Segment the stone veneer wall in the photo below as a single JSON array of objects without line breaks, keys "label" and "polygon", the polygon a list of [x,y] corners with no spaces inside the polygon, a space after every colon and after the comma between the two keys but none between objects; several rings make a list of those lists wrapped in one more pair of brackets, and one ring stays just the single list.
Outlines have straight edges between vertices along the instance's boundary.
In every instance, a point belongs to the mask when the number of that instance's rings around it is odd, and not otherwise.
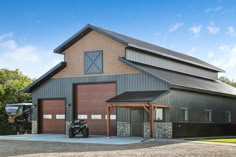
[{"label": "stone veneer wall", "polygon": [[32,134],[37,134],[38,132],[38,125],[37,121],[32,121]]},{"label": "stone veneer wall", "polygon": [[66,125],[65,131],[65,135],[69,137],[69,129],[70,123],[73,121],[65,121]]},{"label": "stone veneer wall", "polygon": [[[154,122],[154,137],[157,138],[172,138],[173,136],[173,132],[172,123],[170,122]],[[150,137],[150,122],[144,122],[144,137],[146,138]]]},{"label": "stone veneer wall", "polygon": [[117,122],[117,136],[130,136],[130,123],[128,122]]},{"label": "stone veneer wall", "polygon": [[143,133],[144,134],[143,137],[145,138],[149,138],[150,136],[150,123],[148,122],[144,122],[143,128],[144,126],[143,130],[144,128]]}]

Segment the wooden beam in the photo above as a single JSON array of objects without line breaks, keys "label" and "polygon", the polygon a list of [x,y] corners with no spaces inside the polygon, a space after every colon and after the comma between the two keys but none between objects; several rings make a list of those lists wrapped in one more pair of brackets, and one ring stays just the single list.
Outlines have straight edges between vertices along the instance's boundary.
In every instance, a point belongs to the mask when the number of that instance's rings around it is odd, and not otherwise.
[{"label": "wooden beam", "polygon": [[109,104],[106,106],[120,107],[144,107],[144,106],[148,107],[150,105],[146,104]]},{"label": "wooden beam", "polygon": [[110,106],[107,106],[107,137],[110,137]]},{"label": "wooden beam", "polygon": [[144,108],[149,114],[150,112],[146,106],[144,106]]},{"label": "wooden beam", "polygon": [[163,104],[152,104],[152,106],[163,108],[169,108],[169,105]]},{"label": "wooden beam", "polygon": [[154,106],[150,105],[150,137],[153,138],[154,125],[153,112],[153,107]]}]

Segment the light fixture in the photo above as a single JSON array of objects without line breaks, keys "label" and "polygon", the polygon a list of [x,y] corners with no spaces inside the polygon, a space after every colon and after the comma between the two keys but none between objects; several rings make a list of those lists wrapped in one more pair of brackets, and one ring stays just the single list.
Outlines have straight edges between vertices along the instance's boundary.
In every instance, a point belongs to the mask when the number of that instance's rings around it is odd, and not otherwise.
[{"label": "light fixture", "polygon": [[67,108],[71,107],[71,104],[67,104],[66,106]]}]

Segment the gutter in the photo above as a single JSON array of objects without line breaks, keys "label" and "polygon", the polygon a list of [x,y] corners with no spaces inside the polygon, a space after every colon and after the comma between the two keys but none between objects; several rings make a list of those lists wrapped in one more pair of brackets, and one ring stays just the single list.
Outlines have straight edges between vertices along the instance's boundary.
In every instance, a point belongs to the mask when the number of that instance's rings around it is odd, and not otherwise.
[{"label": "gutter", "polygon": [[209,91],[201,89],[192,88],[190,87],[186,87],[178,85],[173,85],[173,86],[169,88],[171,89],[178,89],[188,91],[196,92],[209,94],[214,95],[223,96],[232,98],[236,98],[236,95],[234,95],[223,93],[213,92],[215,91]]}]

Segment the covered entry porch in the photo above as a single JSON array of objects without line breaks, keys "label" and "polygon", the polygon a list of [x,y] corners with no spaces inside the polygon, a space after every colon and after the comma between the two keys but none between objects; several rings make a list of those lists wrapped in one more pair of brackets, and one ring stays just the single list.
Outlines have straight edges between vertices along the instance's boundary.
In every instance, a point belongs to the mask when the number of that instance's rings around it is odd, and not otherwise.
[{"label": "covered entry porch", "polygon": [[[126,92],[107,100],[107,137],[111,136],[111,120],[110,116],[114,109],[119,108],[129,108],[131,112],[130,125],[134,122],[138,122],[140,119],[142,123],[143,134],[148,134],[146,133],[145,132],[144,125],[144,121],[142,121],[143,114],[142,113],[144,112],[138,112],[141,111],[146,111],[147,114],[148,112],[149,118],[149,127],[147,128],[150,128],[148,133],[151,138],[155,137],[154,136],[155,129],[154,124],[154,117],[156,109],[157,108],[163,108],[168,109],[170,105],[165,104],[153,103],[153,101],[157,99],[159,97],[167,93],[167,91],[137,91],[133,92]],[[132,113],[136,114],[135,117],[132,118]],[[135,129],[138,129],[138,125],[137,128]],[[119,128],[118,125],[117,128]]]}]

